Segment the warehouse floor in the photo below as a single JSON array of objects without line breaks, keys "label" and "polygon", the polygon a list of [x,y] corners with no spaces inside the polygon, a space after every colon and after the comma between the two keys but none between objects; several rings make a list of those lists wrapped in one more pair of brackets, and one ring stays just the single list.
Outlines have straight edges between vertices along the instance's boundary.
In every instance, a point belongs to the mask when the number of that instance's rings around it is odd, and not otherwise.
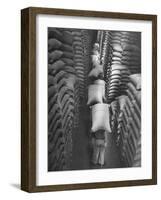
[{"label": "warehouse floor", "polygon": [[[92,151],[90,143],[90,139],[89,128],[88,128],[90,124],[89,117],[89,111],[84,107],[86,106],[82,106],[80,110],[81,111],[80,116],[80,120],[79,127],[74,130],[73,137],[73,152],[71,168],[72,170],[91,169],[97,169],[102,167],[98,166],[95,166],[90,162],[91,156]],[[119,152],[115,143],[114,138],[112,134],[109,134],[108,137],[108,142],[105,155],[105,164],[102,168],[118,168],[124,167],[121,161],[119,154]]]},{"label": "warehouse floor", "polygon": [[88,123],[89,121],[87,116],[90,115],[85,107],[86,106],[81,106],[80,110],[81,112],[80,114],[79,127],[74,130],[73,133],[73,151],[72,160],[72,164],[71,168],[74,170],[75,169],[79,170],[80,169],[86,169],[90,168],[90,151],[89,144]]}]

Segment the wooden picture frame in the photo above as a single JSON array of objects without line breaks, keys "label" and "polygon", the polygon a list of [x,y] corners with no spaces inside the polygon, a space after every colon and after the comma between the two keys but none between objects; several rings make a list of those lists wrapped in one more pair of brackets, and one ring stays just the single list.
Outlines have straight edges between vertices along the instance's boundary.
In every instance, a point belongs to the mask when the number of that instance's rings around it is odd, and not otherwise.
[{"label": "wooden picture frame", "polygon": [[[89,189],[99,188],[120,187],[127,186],[148,185],[152,185],[157,184],[157,15],[138,14],[124,13],[102,12],[94,11],[70,10],[63,9],[43,8],[29,7],[21,11],[21,189],[28,192],[38,192],[53,191],[66,190]],[[142,21],[148,21],[152,23],[152,178],[148,179],[115,181],[101,182],[84,183],[68,184],[46,185],[37,186],[36,181],[36,138],[37,140],[36,133],[36,75],[37,71],[36,70],[36,19],[37,15],[46,15],[50,16],[55,15],[60,15],[64,17],[69,16],[92,18],[109,19],[118,19]]]}]

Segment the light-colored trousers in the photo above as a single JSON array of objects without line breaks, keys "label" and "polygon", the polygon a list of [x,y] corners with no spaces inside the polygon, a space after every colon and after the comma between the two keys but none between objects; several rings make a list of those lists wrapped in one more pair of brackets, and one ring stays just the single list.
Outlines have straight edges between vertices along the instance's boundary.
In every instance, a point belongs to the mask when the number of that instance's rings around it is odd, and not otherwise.
[{"label": "light-colored trousers", "polygon": [[96,164],[104,165],[105,156],[105,152],[107,144],[106,143],[104,139],[98,139],[92,138],[93,150],[92,161],[95,165]]}]

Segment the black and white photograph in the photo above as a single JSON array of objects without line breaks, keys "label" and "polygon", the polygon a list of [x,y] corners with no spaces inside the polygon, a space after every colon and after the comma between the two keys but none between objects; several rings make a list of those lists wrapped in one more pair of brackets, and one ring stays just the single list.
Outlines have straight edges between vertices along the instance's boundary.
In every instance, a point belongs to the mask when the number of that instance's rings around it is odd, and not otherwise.
[{"label": "black and white photograph", "polygon": [[48,92],[48,171],[82,170],[122,168],[141,167],[141,108],[141,32],[127,31],[83,29],[52,27],[48,27]]}]

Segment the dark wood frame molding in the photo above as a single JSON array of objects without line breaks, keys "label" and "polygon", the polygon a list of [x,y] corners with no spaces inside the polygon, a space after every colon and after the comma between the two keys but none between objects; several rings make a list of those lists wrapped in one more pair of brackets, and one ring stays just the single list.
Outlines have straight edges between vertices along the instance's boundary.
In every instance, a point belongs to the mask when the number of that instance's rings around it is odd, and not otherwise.
[{"label": "dark wood frame molding", "polygon": [[[152,185],[157,184],[157,15],[135,14],[124,13],[102,12],[93,11],[71,10],[61,9],[29,7],[25,9],[21,10],[21,189],[30,192],[39,192],[52,191],[65,190],[88,189],[96,188],[119,187],[125,186],[148,185]],[[152,179],[144,180],[138,180],[106,182],[77,184],[57,185],[40,186],[36,186],[36,16],[39,14],[57,15],[70,16],[92,17],[109,18],[121,19],[136,20],[147,20],[152,22]]]}]

